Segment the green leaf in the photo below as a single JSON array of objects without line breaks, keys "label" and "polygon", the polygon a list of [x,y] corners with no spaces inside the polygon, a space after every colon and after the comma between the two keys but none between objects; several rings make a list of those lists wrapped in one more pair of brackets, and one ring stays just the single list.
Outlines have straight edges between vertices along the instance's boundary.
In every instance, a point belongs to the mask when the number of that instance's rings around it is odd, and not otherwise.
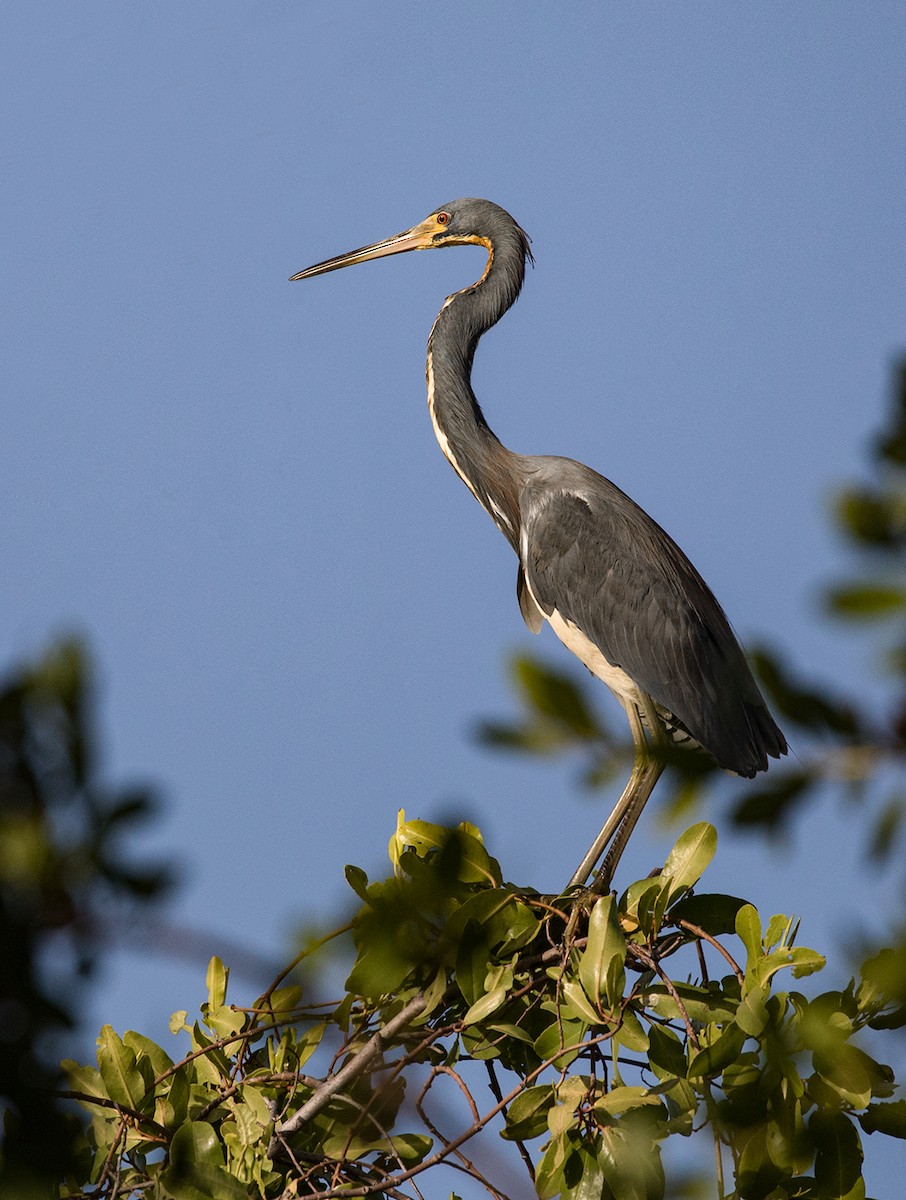
[{"label": "green leaf", "polygon": [[[261,1122],[255,1108],[236,1097],[228,1099],[225,1103],[232,1115],[236,1129],[236,1135],[239,1145],[246,1147],[253,1146],[260,1142],[264,1129],[270,1122],[269,1116],[265,1115],[265,1120]],[[228,1123],[224,1128],[229,1129]]]},{"label": "green leaf", "polygon": [[673,1076],[684,1077],[686,1073],[686,1059],[682,1042],[675,1032],[668,1027],[652,1024],[649,1030],[649,1060],[656,1074],[661,1078]]},{"label": "green leaf", "polygon": [[217,1009],[224,1005],[225,1001],[228,978],[228,971],[219,957],[212,956],[207,967],[206,982],[208,993],[208,1005],[210,1009]]},{"label": "green leaf", "polygon": [[[70,1059],[66,1059],[61,1062],[61,1067],[65,1074],[72,1090],[81,1092],[88,1096],[92,1096],[102,1099],[109,1099],[108,1093],[99,1070],[89,1065],[82,1065]],[[89,1111],[94,1112],[96,1108],[86,1102],[82,1102]]]},{"label": "green leaf", "polygon": [[745,904],[737,914],[735,922],[735,931],[745,946],[747,953],[747,967],[760,958],[763,955],[761,925],[757,910],[750,904]]},{"label": "green leaf", "polygon": [[507,988],[503,986],[498,986],[479,998],[471,1005],[462,1019],[463,1026],[467,1026],[481,1022],[500,1008],[507,998]]},{"label": "green leaf", "polygon": [[638,926],[647,940],[655,936],[658,930],[654,923],[654,913],[662,890],[669,892],[669,881],[663,881],[658,877],[653,879],[644,879],[633,882],[621,899],[619,907],[622,915],[621,926],[630,932]]},{"label": "green leaf", "polygon": [[500,956],[508,956],[529,943],[539,930],[541,922],[528,905],[516,895],[501,888],[481,890],[468,897],[451,916],[444,929],[444,936],[455,943],[459,943],[470,920],[482,926],[489,946]]},{"label": "green leaf", "polygon": [[485,981],[490,963],[490,952],[485,932],[477,922],[469,921],[464,931],[457,954],[455,972],[456,983],[467,1004],[472,1005],[485,994]]},{"label": "green leaf", "polygon": [[347,864],[344,869],[345,878],[350,887],[364,904],[368,902],[368,877],[364,870],[354,865]]},{"label": "green leaf", "polygon": [[[775,1188],[787,1173],[773,1162],[768,1148],[767,1125],[763,1124],[753,1129],[744,1144],[737,1171],[738,1189],[738,1196],[760,1200],[770,1194],[787,1196],[791,1193],[775,1191]],[[793,1195],[801,1195],[796,1191]]]},{"label": "green leaf", "polygon": [[712,894],[685,895],[670,907],[670,916],[673,921],[685,920],[714,936],[734,933],[736,929],[736,917],[742,907],[747,903],[740,898],[729,895],[716,893]]},{"label": "green leaf", "polygon": [[247,1186],[222,1167],[203,1164],[192,1164],[170,1165],[160,1176],[159,1186],[155,1193],[155,1200],[240,1200],[248,1200],[249,1192]]},{"label": "green leaf", "polygon": [[815,1164],[815,1178],[823,1197],[838,1198],[850,1197],[860,1180],[863,1156],[860,1137],[854,1123],[842,1112],[818,1109],[812,1115],[808,1125],[809,1131],[816,1149]]},{"label": "green leaf", "polygon": [[198,1057],[193,1060],[196,1072],[200,1080],[219,1088],[223,1079],[230,1074],[230,1063],[223,1050],[213,1045],[213,1040],[206,1035],[201,1028],[200,1024],[196,1021],[192,1027],[191,1034],[193,1050],[206,1050],[207,1053]]},{"label": "green leaf", "polygon": [[723,993],[718,984],[711,983],[708,988],[676,982],[673,989],[680,1002],[661,984],[651,984],[639,994],[638,999],[661,1018],[673,1019],[685,1015],[692,1020],[711,1024],[728,1022],[735,1016],[737,1002]]},{"label": "green leaf", "polygon": [[747,973],[756,983],[764,985],[778,972],[788,967],[792,968],[793,977],[803,977],[821,970],[824,966],[826,961],[822,955],[805,947],[780,947],[747,967]]},{"label": "green leaf", "polygon": [[[241,1032],[247,1023],[247,1015],[229,1005],[224,1005],[218,1008],[209,1008],[205,1019],[208,1026],[215,1034],[219,1040]],[[235,1043],[224,1047],[228,1053],[235,1048]]]},{"label": "green leaf", "polygon": [[693,1078],[718,1076],[724,1068],[736,1061],[746,1040],[746,1034],[734,1023],[730,1023],[713,1043],[694,1056],[688,1068],[688,1075]]},{"label": "green leaf", "polygon": [[649,1038],[632,1008],[627,1006],[623,1011],[621,1023],[614,1036],[615,1043],[633,1052],[647,1053],[649,1049]]},{"label": "green leaf", "polygon": [[138,1063],[144,1058],[150,1062],[152,1071],[155,1078],[159,1077],[172,1069],[174,1065],[173,1061],[160,1046],[142,1034],[130,1030],[125,1033],[123,1040],[125,1045],[135,1054]]},{"label": "green leaf", "polygon": [[658,1200],[664,1196],[665,1184],[659,1153],[651,1138],[649,1124],[634,1121],[630,1118],[601,1129],[597,1158],[610,1193],[621,1200]]},{"label": "green leaf", "polygon": [[370,937],[359,954],[346,982],[347,991],[352,995],[375,999],[396,992],[403,984],[412,971],[414,963],[408,947],[402,946],[391,928],[383,928],[376,922],[369,930]]},{"label": "green leaf", "polygon": [[856,1108],[866,1108],[873,1096],[891,1095],[893,1074],[889,1067],[877,1062],[858,1048],[846,1043],[841,1043],[826,1050],[814,1049],[812,1057],[815,1069],[826,1083],[848,1104]]},{"label": "green leaf", "polygon": [[401,1159],[410,1166],[420,1163],[432,1149],[433,1141],[430,1136],[410,1133],[404,1133],[382,1138],[373,1143],[373,1149],[380,1153]]},{"label": "green leaf", "polygon": [[754,1037],[759,1037],[769,1022],[769,1014],[766,1004],[770,989],[767,984],[760,986],[752,986],[745,991],[736,1014],[735,1020],[739,1027],[748,1035]]},{"label": "green leaf", "polygon": [[176,1035],[186,1028],[186,1023],[188,1012],[187,1010],[178,1010],[173,1012],[169,1020],[168,1026],[171,1033]]},{"label": "green leaf", "polygon": [[455,878],[466,883],[482,883],[492,887],[501,886],[502,880],[499,865],[487,852],[476,827],[463,822],[454,830],[437,824],[420,820],[405,820],[405,810],[399,809],[396,829],[389,845],[389,853],[396,875],[402,870],[405,851],[412,849],[419,858],[425,858],[433,852],[448,856],[451,863],[455,864]]},{"label": "green leaf", "polygon": [[143,1111],[146,1087],[142,1074],[138,1069],[134,1052],[126,1047],[110,1025],[104,1025],[98,1039],[98,1061],[101,1077],[111,1100],[133,1110]]},{"label": "green leaf", "polygon": [[597,1156],[593,1151],[593,1146],[580,1142],[573,1146],[573,1150],[566,1162],[564,1173],[567,1187],[562,1194],[563,1200],[600,1200],[605,1193],[605,1174]]},{"label": "green leaf", "polygon": [[897,1138],[906,1139],[906,1101],[902,1099],[891,1103],[879,1104],[869,1104],[865,1112],[857,1115],[863,1130],[868,1134],[879,1132]]},{"label": "green leaf", "polygon": [[269,1108],[266,1098],[255,1084],[254,1079],[247,1079],[247,1082],[239,1090],[239,1096],[252,1112],[255,1118],[262,1128],[268,1127],[274,1119]]},{"label": "green leaf", "polygon": [[579,978],[586,993],[594,1001],[602,1002],[611,1008],[617,1005],[622,998],[625,974],[623,965],[626,953],[626,940],[619,926],[615,902],[612,896],[605,896],[598,900],[591,912],[586,946],[580,957],[578,967]]},{"label": "green leaf", "polygon": [[826,964],[826,960],[824,956],[806,947],[794,947],[790,953],[789,958],[793,976],[798,979],[822,970]]},{"label": "green leaf", "polygon": [[712,860],[717,849],[717,833],[715,828],[707,822],[700,822],[686,830],[677,841],[666,860],[662,874],[672,880],[671,889],[671,897],[675,897],[682,892],[686,891],[696,883]]},{"label": "green leaf", "polygon": [[303,993],[302,987],[298,985],[288,985],[277,989],[270,993],[267,999],[267,1007],[275,1014],[287,1014],[293,1012],[299,1006]]},{"label": "green leaf", "polygon": [[[553,1059],[553,1065],[558,1069],[563,1069],[574,1060],[578,1052],[578,1046],[588,1027],[582,1022],[575,1021],[562,1017],[559,1022],[555,1020],[538,1035],[533,1044],[534,1051],[541,1060]],[[566,1050],[566,1046],[573,1049]]]},{"label": "green leaf", "polygon": [[551,1139],[545,1149],[535,1174],[535,1186],[539,1200],[551,1200],[556,1196],[561,1196],[566,1185],[564,1171],[569,1151],[568,1135],[564,1134]]},{"label": "green leaf", "polygon": [[175,1133],[170,1144],[169,1158],[173,1166],[202,1165],[222,1166],[224,1162],[223,1148],[212,1127],[206,1122],[189,1121],[182,1125]]},{"label": "green leaf", "polygon": [[616,1086],[594,1102],[594,1112],[611,1116],[617,1116],[633,1109],[645,1106],[662,1107],[662,1102],[659,1096],[651,1093],[648,1089],[642,1086]]},{"label": "green leaf", "polygon": [[541,1135],[548,1129],[547,1114],[555,1102],[554,1090],[549,1083],[528,1088],[519,1094],[509,1106],[506,1125],[500,1134],[505,1140],[526,1141]]},{"label": "green leaf", "polygon": [[574,1018],[585,1022],[592,1026],[601,1023],[601,1014],[597,1011],[589,1000],[580,984],[576,979],[564,978],[561,984],[561,995]]}]

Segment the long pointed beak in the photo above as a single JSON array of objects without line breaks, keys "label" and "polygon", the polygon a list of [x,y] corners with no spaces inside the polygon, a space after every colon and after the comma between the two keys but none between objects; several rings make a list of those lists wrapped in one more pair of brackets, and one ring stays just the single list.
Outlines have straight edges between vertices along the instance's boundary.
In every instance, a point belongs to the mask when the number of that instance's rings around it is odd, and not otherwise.
[{"label": "long pointed beak", "polygon": [[433,237],[437,230],[436,226],[428,227],[428,222],[423,222],[409,230],[378,242],[327,260],[309,267],[290,277],[290,282],[322,274],[373,259],[416,250],[431,248],[434,244]]}]

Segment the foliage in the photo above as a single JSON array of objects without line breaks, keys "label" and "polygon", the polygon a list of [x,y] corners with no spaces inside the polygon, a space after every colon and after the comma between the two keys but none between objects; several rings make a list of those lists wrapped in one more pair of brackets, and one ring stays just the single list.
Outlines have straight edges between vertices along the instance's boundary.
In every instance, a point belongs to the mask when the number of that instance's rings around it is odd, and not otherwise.
[{"label": "foliage", "polygon": [[71,1160],[79,1128],[48,1092],[61,1079],[47,1038],[75,1024],[80,981],[90,973],[104,941],[111,908],[125,916],[162,891],[168,879],[161,867],[132,866],[124,859],[123,836],[154,811],[153,797],[143,789],[112,790],[99,781],[88,714],[91,692],[87,659],[77,642],[61,642],[33,667],[20,669],[0,686],[0,1039],[0,1103],[4,1116],[4,1139],[0,1160],[0,1192],[23,1198],[59,1177]]},{"label": "foliage", "polygon": [[[149,1194],[164,1200],[421,1195],[422,1176],[431,1171],[431,1194],[439,1196],[444,1165],[495,1197],[534,1189],[539,1197],[651,1200],[666,1195],[660,1148],[667,1138],[708,1137],[714,1144],[722,1198],[862,1197],[862,1133],[906,1137],[906,1102],[893,1100],[893,1073],[860,1046],[863,1029],[882,1030],[905,1017],[877,977],[810,997],[794,985],[823,967],[822,955],[796,944],[796,921],[776,915],[764,927],[755,909],[739,898],[694,891],[717,846],[715,829],[702,822],[682,834],[659,873],[631,884],[621,897],[584,894],[549,897],[505,883],[478,830],[466,823],[453,830],[402,818],[390,846],[394,876],[372,884],[358,867],[346,871],[362,906],[351,924],[331,935],[352,944],[347,992],[338,1003],[322,1004],[282,976],[248,1008],[227,1003],[227,970],[212,958],[199,1021],[177,1012],[170,1027],[190,1042],[179,1062],[143,1035],[102,1030],[96,1068],[68,1063],[71,1088],[92,1115],[84,1173],[63,1195],[120,1198]],[[532,1182],[510,1184],[516,1167]]]}]

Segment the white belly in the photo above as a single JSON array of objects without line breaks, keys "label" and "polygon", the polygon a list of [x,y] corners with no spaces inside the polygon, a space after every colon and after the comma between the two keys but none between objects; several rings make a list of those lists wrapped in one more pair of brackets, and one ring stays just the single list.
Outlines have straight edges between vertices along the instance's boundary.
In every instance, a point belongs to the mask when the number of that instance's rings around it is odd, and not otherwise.
[{"label": "white belly", "polygon": [[556,609],[550,615],[545,617],[560,640],[594,675],[605,683],[624,707],[632,706],[639,707],[640,697],[639,689],[625,671],[609,662],[594,643],[574,624],[560,615]]}]

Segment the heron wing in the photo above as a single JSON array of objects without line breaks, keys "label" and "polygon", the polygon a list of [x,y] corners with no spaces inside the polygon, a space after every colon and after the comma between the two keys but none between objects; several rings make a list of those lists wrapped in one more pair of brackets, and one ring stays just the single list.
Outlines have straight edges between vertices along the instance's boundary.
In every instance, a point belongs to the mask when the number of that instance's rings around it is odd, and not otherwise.
[{"label": "heron wing", "polygon": [[521,494],[522,541],[520,557],[531,595],[548,619],[555,612],[582,632],[612,666],[622,669],[636,685],[672,714],[721,765],[746,776],[766,767],[766,753],[781,754],[787,746],[766,708],[737,641],[719,604],[689,560],[661,527],[611,482],[571,460],[542,460]]}]

